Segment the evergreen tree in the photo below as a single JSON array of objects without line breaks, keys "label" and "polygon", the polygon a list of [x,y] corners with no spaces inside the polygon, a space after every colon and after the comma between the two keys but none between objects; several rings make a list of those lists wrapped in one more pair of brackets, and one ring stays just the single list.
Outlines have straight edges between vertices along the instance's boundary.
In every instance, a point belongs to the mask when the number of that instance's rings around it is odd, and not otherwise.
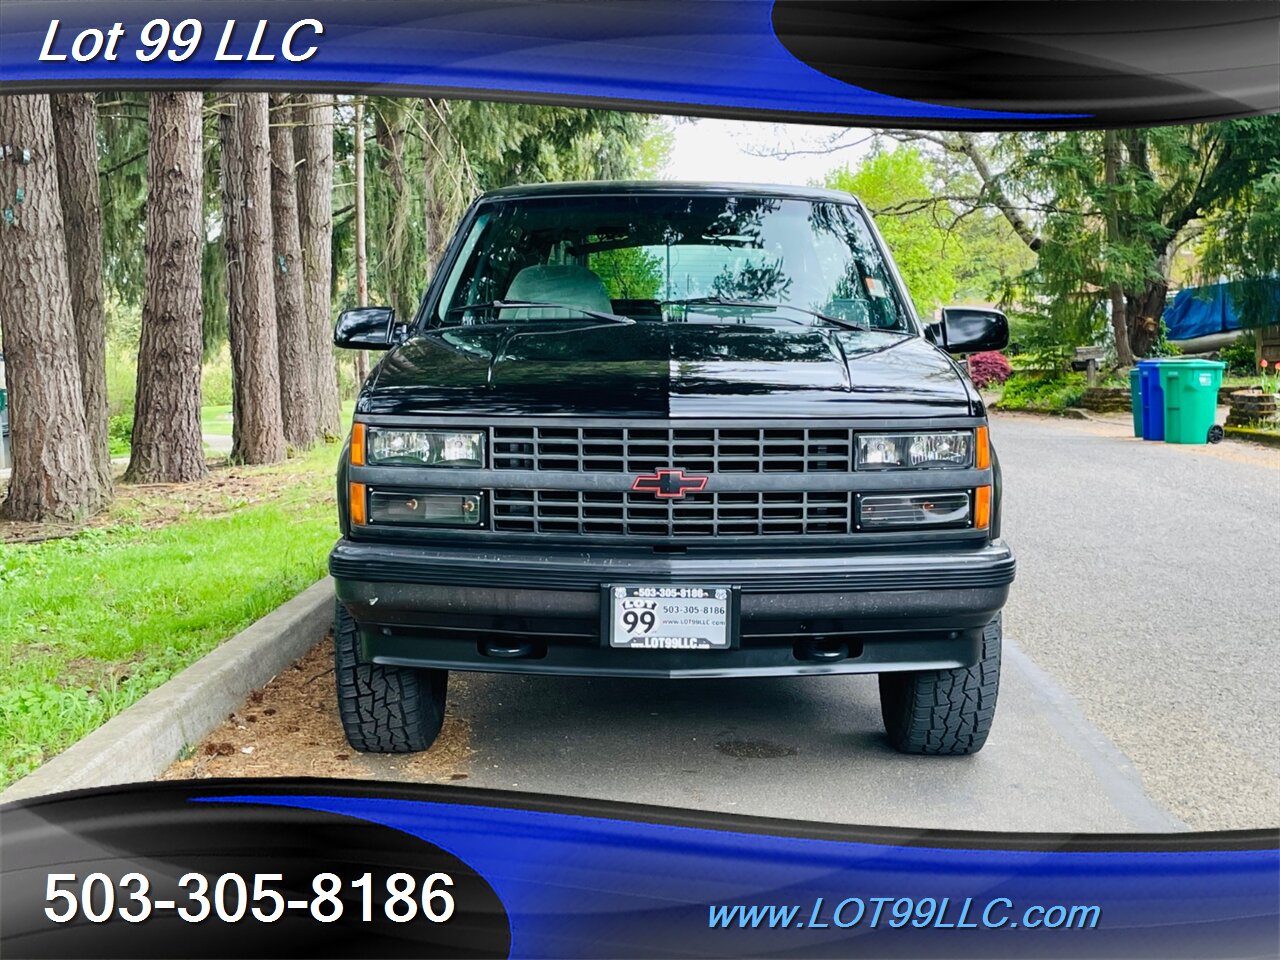
[{"label": "evergreen tree", "polygon": [[[1184,231],[1196,220],[1224,223],[1242,213],[1247,221],[1255,207],[1248,198],[1265,197],[1280,149],[1280,115],[1211,123],[1112,131],[1041,131],[995,135],[889,131],[898,140],[934,143],[950,156],[962,159],[979,178],[980,188],[967,202],[999,211],[1036,256],[1035,266],[1018,280],[1010,294],[1044,306],[1046,325],[1073,340],[1085,332],[1095,333],[1106,302],[1111,302],[1118,360],[1145,356],[1158,339],[1169,286],[1171,255]],[[1240,278],[1273,276],[1280,267],[1274,260],[1275,248],[1264,242],[1253,252],[1219,243],[1219,269]],[[1264,213],[1258,237],[1266,234]]]},{"label": "evergreen tree", "polygon": [[252,464],[275,463],[285,458],[286,450],[282,424],[278,340],[274,298],[268,103],[266,94],[232,94],[222,110],[220,121],[223,201],[223,230],[226,255],[231,356],[233,369],[233,460]]},{"label": "evergreen tree", "polygon": [[332,98],[309,94],[296,97],[294,111],[295,133],[295,151],[301,249],[303,259],[304,299],[307,315],[318,420],[318,435],[336,437],[343,435],[334,351],[332,346],[333,314],[332,300],[334,151],[334,108]]},{"label": "evergreen tree", "polygon": [[71,290],[72,309],[76,331],[87,434],[100,488],[109,497],[112,482],[108,435],[108,404],[106,378],[106,328],[103,279],[102,214],[98,169],[98,131],[96,106],[92,93],[53,94],[51,104],[57,154],[58,179]]},{"label": "evergreen tree", "polygon": [[274,246],[273,267],[283,429],[286,441],[299,450],[310,446],[317,436],[319,427],[310,323],[306,312],[303,267],[298,214],[294,153],[292,106],[287,95],[271,95],[272,121],[270,132],[271,168],[271,204]]},{"label": "evergreen tree", "polygon": [[205,474],[201,413],[201,374],[202,342],[200,273],[203,237],[202,93],[194,92],[159,92],[151,94],[146,237],[146,272],[130,460],[125,480],[144,483],[191,481]]},{"label": "evergreen tree", "polygon": [[5,281],[0,302],[0,329],[3,333],[9,394],[13,468],[1,515],[10,520],[76,520],[97,512],[107,499],[99,480],[86,426],[55,156],[56,150],[49,97],[41,95],[0,95],[0,139],[6,154],[0,162],[0,195],[20,199],[0,229],[0,263],[5,264]]}]

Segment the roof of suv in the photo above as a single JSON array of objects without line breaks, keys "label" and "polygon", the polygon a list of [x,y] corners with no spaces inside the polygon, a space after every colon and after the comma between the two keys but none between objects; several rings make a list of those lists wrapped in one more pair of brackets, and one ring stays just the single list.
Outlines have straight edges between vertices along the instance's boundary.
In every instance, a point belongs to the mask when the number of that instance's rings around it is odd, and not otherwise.
[{"label": "roof of suv", "polygon": [[840,202],[846,203],[857,200],[850,193],[818,187],[718,182],[652,181],[586,181],[547,183],[509,186],[489,191],[482,195],[482,200],[528,197],[635,194],[724,194],[764,196]]}]

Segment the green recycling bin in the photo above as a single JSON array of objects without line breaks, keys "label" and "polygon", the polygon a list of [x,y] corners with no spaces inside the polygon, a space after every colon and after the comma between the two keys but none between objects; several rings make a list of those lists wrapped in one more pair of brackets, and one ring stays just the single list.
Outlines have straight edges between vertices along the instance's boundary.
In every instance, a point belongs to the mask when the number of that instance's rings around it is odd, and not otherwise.
[{"label": "green recycling bin", "polygon": [[1162,362],[1158,369],[1164,398],[1165,442],[1185,444],[1203,444],[1222,439],[1222,428],[1216,424],[1218,394],[1226,364],[1219,361],[1188,359]]},{"label": "green recycling bin", "polygon": [[1135,366],[1129,373],[1129,378],[1134,436],[1140,438],[1143,434],[1143,404],[1141,390],[1141,376],[1139,368]]}]

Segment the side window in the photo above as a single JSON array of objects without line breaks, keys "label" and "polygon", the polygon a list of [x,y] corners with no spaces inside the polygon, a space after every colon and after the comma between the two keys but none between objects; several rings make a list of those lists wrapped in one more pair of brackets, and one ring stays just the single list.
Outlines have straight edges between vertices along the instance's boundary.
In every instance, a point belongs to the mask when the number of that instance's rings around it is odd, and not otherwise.
[{"label": "side window", "polygon": [[[457,317],[448,317],[447,312],[451,307],[471,302],[479,263],[474,257],[474,251],[488,228],[492,219],[490,213],[482,213],[477,218],[461,251],[454,264],[440,297],[437,308],[437,319],[446,324]],[[461,287],[462,297],[458,296]]]}]

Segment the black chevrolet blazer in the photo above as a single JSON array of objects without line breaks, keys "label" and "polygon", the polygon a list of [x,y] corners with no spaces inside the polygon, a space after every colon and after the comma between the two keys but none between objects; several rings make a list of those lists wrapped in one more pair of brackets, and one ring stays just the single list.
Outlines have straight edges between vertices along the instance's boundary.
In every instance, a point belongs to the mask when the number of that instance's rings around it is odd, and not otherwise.
[{"label": "black chevrolet blazer", "polygon": [[886,248],[863,207],[850,195],[817,189],[662,183],[588,183],[509,188],[484,195],[468,210],[415,316],[402,324],[387,307],[344,311],[334,334],[339,347],[388,350],[363,386],[338,472],[341,536],[329,559],[337,593],[335,641],[338,699],[347,737],[361,751],[413,751],[429,747],[442,723],[448,670],[684,678],[879,673],[884,724],[893,746],[912,753],[963,754],[980,750],[992,723],[1000,666],[1000,613],[1014,576],[1014,557],[1000,536],[1000,474],[980,394],[949,354],[1001,348],[1008,324],[996,310],[953,308],[937,324],[922,326]]}]

